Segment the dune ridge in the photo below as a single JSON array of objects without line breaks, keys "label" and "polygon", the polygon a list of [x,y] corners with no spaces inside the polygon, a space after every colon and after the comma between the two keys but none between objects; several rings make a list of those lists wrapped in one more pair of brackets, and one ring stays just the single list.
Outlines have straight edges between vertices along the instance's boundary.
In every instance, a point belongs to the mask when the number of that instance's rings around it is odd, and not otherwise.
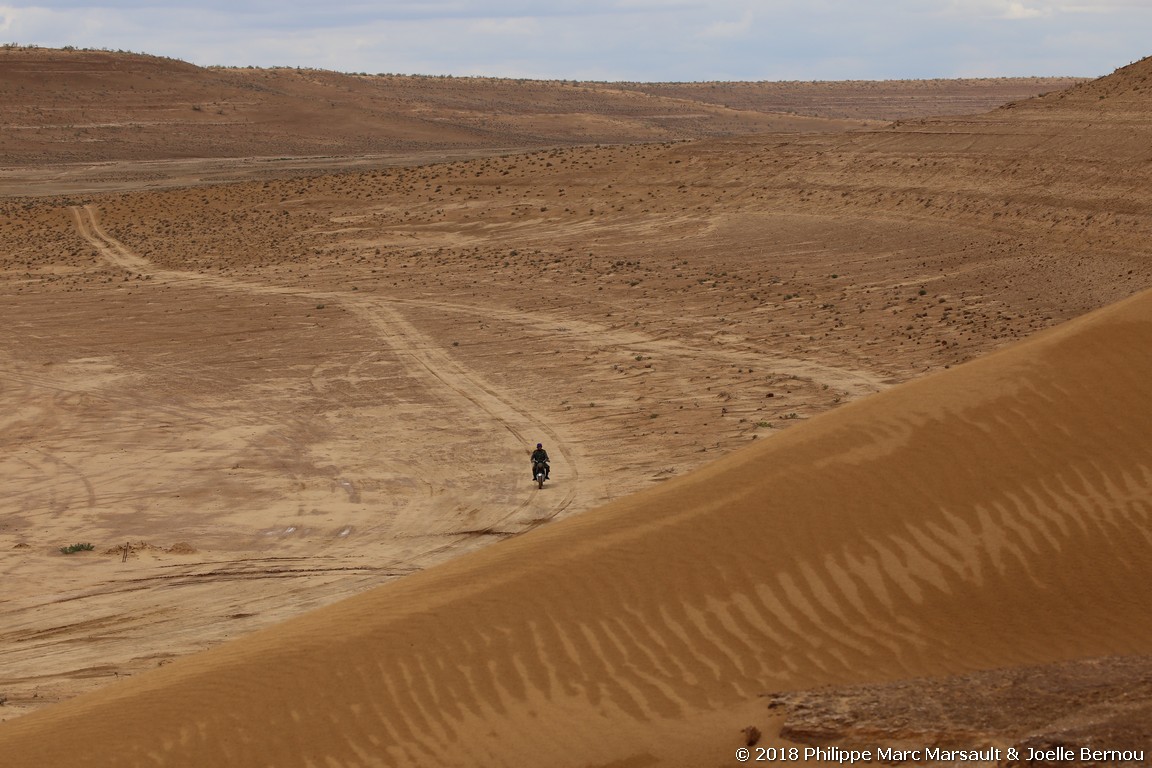
[{"label": "dune ridge", "polygon": [[1152,343],[1152,293],[1146,292],[979,360],[843,407],[678,479],[116,685],[0,726],[0,746],[8,765],[681,765],[714,751],[717,765],[729,758],[742,722],[721,716],[746,709],[764,691],[837,683],[863,683],[1150,650],[1148,489],[1152,481],[1149,411],[1143,401],[1152,361],[1132,352]]}]

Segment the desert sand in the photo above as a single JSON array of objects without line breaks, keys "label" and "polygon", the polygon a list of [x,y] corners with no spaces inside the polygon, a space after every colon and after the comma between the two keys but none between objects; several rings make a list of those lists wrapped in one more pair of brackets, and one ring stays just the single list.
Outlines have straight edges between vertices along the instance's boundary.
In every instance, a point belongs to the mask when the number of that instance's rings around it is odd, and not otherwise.
[{"label": "desert sand", "polygon": [[[0,751],[9,765],[736,765],[736,749],[759,733],[758,744],[952,744],[963,747],[1050,743],[1065,727],[1105,748],[1138,744],[1149,691],[1136,687],[1126,709],[1102,714],[1068,692],[1088,678],[1111,692],[1149,655],[1149,363],[1142,353],[1152,331],[1148,59],[1106,77],[981,114],[850,125],[814,115],[820,126],[715,123],[695,136],[649,138],[633,124],[595,146],[575,135],[523,138],[523,120],[493,140],[364,147],[345,137],[340,156],[248,151],[260,142],[239,128],[233,151],[181,157],[160,128],[134,157],[110,139],[57,166],[40,140],[5,147],[2,250],[3,468]],[[852,703],[972,689],[1021,679],[1058,693],[1044,716],[982,720]],[[539,492],[527,479],[527,451],[540,440],[553,452],[554,480]],[[94,551],[63,555],[59,547],[91,542]],[[595,101],[588,114],[620,115]]]}]

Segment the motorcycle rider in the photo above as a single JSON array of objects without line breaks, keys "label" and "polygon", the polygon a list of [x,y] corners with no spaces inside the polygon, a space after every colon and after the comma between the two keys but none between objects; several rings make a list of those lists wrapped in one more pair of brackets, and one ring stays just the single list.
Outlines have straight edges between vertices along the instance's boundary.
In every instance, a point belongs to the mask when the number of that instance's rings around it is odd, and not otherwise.
[{"label": "motorcycle rider", "polygon": [[[538,462],[543,463],[545,472],[545,479],[548,479],[550,474],[549,459],[547,451],[543,448],[542,443],[537,443],[536,448],[531,455],[531,460],[534,466]],[[535,477],[533,473],[533,480]]]}]

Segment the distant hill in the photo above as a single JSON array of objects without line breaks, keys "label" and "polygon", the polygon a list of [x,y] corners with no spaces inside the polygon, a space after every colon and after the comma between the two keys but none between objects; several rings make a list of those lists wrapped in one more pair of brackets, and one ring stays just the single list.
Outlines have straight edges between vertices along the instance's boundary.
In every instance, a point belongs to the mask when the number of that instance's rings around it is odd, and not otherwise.
[{"label": "distant hill", "polygon": [[1080,82],[1069,89],[1047,93],[1042,98],[1034,100],[1031,107],[1049,109],[1058,104],[1062,110],[1073,111],[1087,107],[1093,110],[1107,110],[1113,113],[1127,109],[1146,114],[1152,109],[1152,57],[1146,57],[1114,71],[1111,75],[1092,80]]},{"label": "distant hill", "polygon": [[926,80],[745,82],[627,84],[627,88],[654,95],[723,105],[734,109],[813,116],[835,119],[883,120],[887,121],[923,117],[942,117],[982,113],[1014,101],[1062,91],[1085,81],[1077,78],[1029,78],[934,79]]},{"label": "distant hill", "polygon": [[602,83],[339,73],[304,69],[206,68],[171,59],[129,53],[6,46],[0,54],[0,166],[58,163],[209,157],[340,155],[420,150],[462,150],[678,140],[778,132],[822,132],[851,130],[902,117],[976,112],[1076,83],[1071,79],[949,80],[840,83],[729,83],[673,84]]}]

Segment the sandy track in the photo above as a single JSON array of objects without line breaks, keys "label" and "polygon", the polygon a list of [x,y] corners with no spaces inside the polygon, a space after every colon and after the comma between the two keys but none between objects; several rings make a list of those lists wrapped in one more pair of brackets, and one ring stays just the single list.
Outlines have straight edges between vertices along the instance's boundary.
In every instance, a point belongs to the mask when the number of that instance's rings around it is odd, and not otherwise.
[{"label": "sandy track", "polygon": [[[678,339],[642,334],[570,317],[560,320],[546,313],[525,313],[436,300],[390,299],[389,304],[399,306],[409,305],[442,310],[447,312],[501,319],[506,322],[568,339],[595,339],[599,345],[646,350],[644,354],[655,354],[684,360],[710,358],[718,366],[754,366],[764,364],[764,355],[759,350],[703,348]],[[831,365],[816,359],[802,359],[774,353],[771,359],[773,369],[784,375],[813,378],[857,397],[881,391],[889,385],[882,377],[861,369]],[[556,333],[558,325],[564,329]]]},{"label": "sandy track", "polygon": [[[564,484],[561,497],[551,503],[551,510],[533,520],[534,524],[553,518],[569,508],[578,495],[580,472],[572,450],[565,447],[565,442],[552,427],[534,419],[525,407],[513,404],[508,396],[473,374],[427,339],[386,300],[368,299],[353,301],[349,307],[362,316],[377,329],[381,337],[395,343],[399,338],[412,371],[447,389],[476,406],[480,411],[499,424],[515,439],[515,445],[528,446],[534,441],[528,434],[545,435],[550,441],[553,461],[560,459],[557,465],[570,480]],[[500,524],[522,512],[532,500],[530,496],[522,505],[500,520]]]},{"label": "sandy track", "polygon": [[[537,521],[554,517],[569,507],[578,494],[580,473],[573,452],[566,448],[555,429],[533,417],[525,406],[513,403],[511,397],[485,381],[453,359],[407,320],[391,301],[380,298],[355,297],[345,293],[306,291],[190,272],[158,268],[101,228],[96,206],[70,207],[78,233],[113,264],[126,270],[162,279],[188,281],[232,291],[299,296],[329,302],[340,302],[361,317],[375,330],[380,341],[397,352],[409,363],[407,370],[414,376],[422,379],[431,389],[442,388],[474,405],[513,437],[517,446],[528,446],[532,441],[528,434],[541,434],[550,439],[568,481],[559,499],[550,502],[548,512]],[[511,518],[528,507],[534,497],[530,497],[503,519]],[[429,466],[429,477],[442,471],[438,462]]]},{"label": "sandy track", "polygon": [[[530,414],[529,409],[455,360],[405,318],[396,305],[403,303],[381,298],[323,291],[307,291],[185,271],[158,268],[101,228],[96,206],[70,207],[79,234],[116,266],[160,279],[187,281],[230,291],[295,296],[341,304],[362,318],[376,333],[379,341],[406,362],[405,370],[432,391],[442,390],[478,409],[514,440],[505,448],[508,454],[530,447],[542,436],[549,441],[554,466],[565,479],[558,487],[559,495],[549,493],[541,505],[539,495],[529,494],[508,512],[478,529],[464,532],[491,535],[512,535],[557,517],[572,507],[581,494],[579,460],[575,450],[565,446],[572,439]],[[444,459],[456,464],[456,457],[431,455],[422,476],[435,486],[443,472]],[[462,469],[466,474],[473,471],[466,465],[452,470]]]},{"label": "sandy track", "polygon": [[154,273],[155,271],[149,262],[135,254],[121,243],[110,236],[101,228],[95,208],[91,204],[83,207],[74,206],[69,209],[79,234],[113,264],[126,270],[144,273]]}]

